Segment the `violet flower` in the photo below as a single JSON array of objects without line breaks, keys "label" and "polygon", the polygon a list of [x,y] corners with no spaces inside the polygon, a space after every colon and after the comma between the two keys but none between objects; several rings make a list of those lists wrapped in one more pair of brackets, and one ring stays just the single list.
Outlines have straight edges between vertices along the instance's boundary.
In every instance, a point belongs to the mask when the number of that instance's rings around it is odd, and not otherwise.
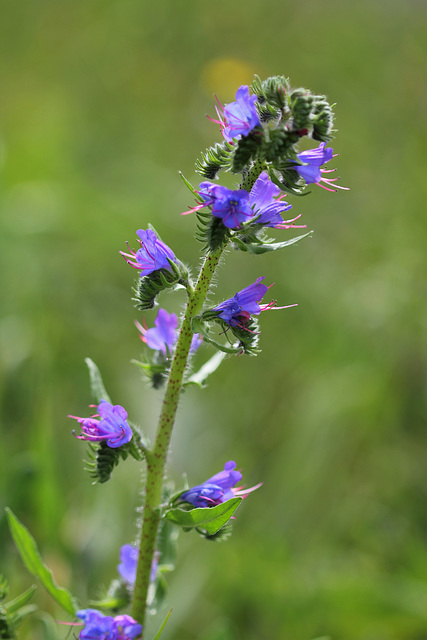
[{"label": "violet flower", "polygon": [[115,617],[105,615],[94,609],[86,609],[77,611],[76,616],[82,620],[85,626],[79,633],[80,640],[131,640],[136,638],[141,635],[142,630],[142,626],[138,623],[129,615],[119,615]]},{"label": "violet flower", "polygon": [[171,266],[169,260],[176,262],[176,258],[173,252],[168,246],[158,239],[154,231],[149,229],[145,231],[140,229],[136,232],[139,238],[138,242],[141,244],[141,248],[135,252],[128,247],[130,253],[120,252],[125,258],[127,263],[136,269],[141,270],[141,277],[146,276],[157,270],[164,269],[171,271]]},{"label": "violet flower", "polygon": [[[333,173],[336,169],[329,170],[321,169],[322,165],[330,161],[334,156],[332,148],[325,148],[326,143],[322,142],[317,149],[308,150],[297,154],[299,160],[305,164],[301,165],[294,165],[293,167],[304,180],[308,184],[314,183],[328,191],[336,191],[337,189],[348,190],[348,188],[334,184],[338,178],[327,178],[323,177],[323,173]],[[321,182],[325,183],[328,186],[324,186]]]},{"label": "violet flower", "polygon": [[261,306],[258,304],[262,299],[269,287],[260,283],[265,277],[259,277],[255,282],[237,293],[231,298],[223,302],[219,305],[213,308],[213,311],[217,311],[219,317],[231,326],[241,326],[247,324],[251,315],[258,315],[265,308],[270,308],[269,305]]},{"label": "violet flower", "polygon": [[222,126],[222,133],[227,142],[232,142],[233,138],[239,138],[249,134],[255,127],[260,125],[260,121],[258,115],[255,105],[257,101],[257,95],[250,96],[248,85],[243,85],[236,91],[236,101],[228,104],[221,108],[223,115],[224,121],[219,121]]},{"label": "violet flower", "polygon": [[284,195],[276,185],[269,178],[267,172],[263,171],[259,176],[249,193],[245,190],[234,190],[206,181],[200,183],[198,194],[202,201],[182,214],[183,215],[194,212],[209,206],[211,207],[213,216],[220,218],[226,227],[232,229],[240,229],[243,223],[249,222],[253,219],[255,224],[282,229],[295,228],[304,228],[306,225],[292,225],[301,215],[289,220],[284,220],[281,214],[293,207],[282,199]]},{"label": "violet flower", "polygon": [[[98,442],[106,440],[108,446],[112,448],[117,448],[129,442],[132,437],[132,430],[126,421],[128,415],[125,409],[119,405],[113,405],[102,400],[97,408],[99,412],[88,418],[83,418],[70,415],[68,417],[75,419],[81,426],[82,433],[77,436],[73,430],[73,435],[79,439],[94,442]],[[99,416],[102,420],[98,420]]]},{"label": "violet flower", "polygon": [[249,203],[255,216],[260,216],[255,220],[255,224],[260,224],[264,226],[276,228],[304,228],[306,225],[293,225],[292,223],[300,217],[299,215],[292,219],[288,220],[283,220],[282,213],[291,209],[292,205],[282,200],[284,196],[281,192],[280,188],[271,181],[266,171],[263,171],[254,184],[249,195]]},{"label": "violet flower", "polygon": [[235,470],[237,464],[233,461],[227,461],[224,466],[224,470],[216,474],[201,484],[191,488],[180,496],[179,500],[190,503],[195,507],[212,507],[222,503],[236,496],[244,497],[261,486],[261,483],[247,490],[234,486],[243,479],[241,472]]},{"label": "violet flower", "polygon": [[[155,322],[155,327],[149,328],[142,326],[139,322],[135,322],[140,334],[141,339],[150,349],[160,351],[166,357],[171,354],[178,337],[177,326],[178,328],[178,319],[175,313],[170,314],[165,310],[160,307]],[[194,334],[191,345],[190,350],[192,352],[196,351],[202,343],[202,337],[198,334]]]},{"label": "violet flower", "polygon": [[[125,582],[132,586],[134,585],[136,579],[136,575],[138,559],[138,550],[132,544],[124,544],[120,550],[120,563],[117,568],[118,572]],[[150,583],[155,581],[160,554],[161,552],[155,551],[150,574]]]}]

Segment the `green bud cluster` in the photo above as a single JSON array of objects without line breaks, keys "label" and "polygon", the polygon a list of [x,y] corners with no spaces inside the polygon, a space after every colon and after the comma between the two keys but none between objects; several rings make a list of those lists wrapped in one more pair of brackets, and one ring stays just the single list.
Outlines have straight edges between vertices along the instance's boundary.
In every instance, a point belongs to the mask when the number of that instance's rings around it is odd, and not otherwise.
[{"label": "green bud cluster", "polygon": [[181,263],[170,260],[169,262],[171,269],[159,269],[139,279],[136,286],[133,291],[135,295],[133,301],[138,309],[142,311],[154,308],[156,298],[158,294],[167,289],[174,289],[182,287],[189,288],[189,275],[185,266]]},{"label": "green bud cluster", "polygon": [[242,136],[233,143],[218,143],[208,149],[196,163],[196,172],[206,179],[211,180],[216,178],[220,170],[230,171],[235,174],[242,174],[243,178],[241,188],[251,190],[245,179],[255,165],[257,169],[255,179],[263,170],[267,170],[271,180],[283,190],[287,190],[297,195],[302,194],[305,184],[296,171],[292,168],[297,160],[297,145],[303,137],[310,136],[317,141],[328,142],[333,136],[333,109],[324,95],[317,95],[304,88],[292,89],[287,78],[283,76],[275,76],[262,81],[256,75],[251,88],[257,99],[256,105],[261,125],[256,127],[246,136]]}]

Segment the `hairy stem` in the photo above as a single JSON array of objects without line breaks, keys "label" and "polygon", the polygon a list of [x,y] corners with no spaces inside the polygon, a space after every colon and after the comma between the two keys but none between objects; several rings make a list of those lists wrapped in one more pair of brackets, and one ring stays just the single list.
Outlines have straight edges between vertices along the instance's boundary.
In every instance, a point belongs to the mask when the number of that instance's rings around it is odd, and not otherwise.
[{"label": "hairy stem", "polygon": [[206,256],[195,288],[190,296],[174,353],[167,386],[163,402],[154,445],[151,451],[147,452],[147,475],[145,501],[143,513],[143,521],[136,578],[133,595],[131,616],[143,625],[145,619],[147,595],[150,582],[150,575],[161,514],[163,480],[171,436],[181,392],[183,376],[186,367],[193,334],[191,326],[192,318],[196,316],[201,312],[213,275],[222,253],[222,248]]}]

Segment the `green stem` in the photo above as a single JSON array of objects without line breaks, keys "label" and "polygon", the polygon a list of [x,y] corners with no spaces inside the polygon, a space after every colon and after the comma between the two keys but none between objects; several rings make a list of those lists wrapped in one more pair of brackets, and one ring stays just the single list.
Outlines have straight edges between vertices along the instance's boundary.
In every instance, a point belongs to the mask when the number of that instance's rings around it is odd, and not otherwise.
[{"label": "green stem", "polygon": [[150,575],[161,514],[163,480],[171,436],[181,392],[183,377],[187,362],[193,336],[191,324],[193,318],[201,312],[213,275],[222,253],[222,248],[212,253],[207,255],[201,269],[197,283],[194,290],[190,296],[174,353],[167,386],[163,402],[153,449],[147,453],[147,473],[145,501],[137,570],[133,595],[131,616],[144,626],[148,590],[150,582]]}]

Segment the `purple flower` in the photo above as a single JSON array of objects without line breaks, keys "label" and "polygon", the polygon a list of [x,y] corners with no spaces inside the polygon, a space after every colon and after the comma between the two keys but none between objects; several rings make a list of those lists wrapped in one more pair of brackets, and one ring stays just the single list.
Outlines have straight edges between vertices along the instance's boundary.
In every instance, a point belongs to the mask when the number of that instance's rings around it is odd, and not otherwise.
[{"label": "purple flower", "polygon": [[[325,148],[326,143],[322,142],[317,149],[308,150],[297,154],[298,159],[305,164],[301,165],[295,165],[293,167],[304,180],[308,184],[314,183],[323,188],[329,191],[336,191],[337,189],[348,190],[347,188],[333,184],[338,178],[326,178],[321,175],[325,173],[332,173],[336,169],[328,170],[319,168],[331,160],[334,155],[332,148]],[[327,186],[320,184],[323,181]]]},{"label": "purple flower", "polygon": [[[78,439],[96,442],[106,440],[109,447],[116,448],[128,443],[132,437],[132,431],[127,422],[127,412],[121,405],[112,405],[109,403],[101,400],[97,408],[99,412],[88,418],[83,418],[70,415],[69,417],[76,419],[81,426],[82,432],[79,436],[72,432]],[[101,420],[95,419],[100,417]]]},{"label": "purple flower", "polygon": [[250,96],[248,85],[243,85],[236,91],[236,101],[228,104],[223,109],[224,122],[222,124],[222,132],[225,139],[230,142],[235,138],[242,136],[248,135],[253,128],[260,125],[260,122],[255,105],[257,98],[255,95]]},{"label": "purple flower", "polygon": [[128,640],[137,638],[142,632],[142,627],[134,619],[127,615],[119,615],[114,618],[110,616],[106,616],[94,609],[88,609],[77,611],[76,616],[82,620],[85,626],[80,632],[79,637],[82,640]]},{"label": "purple flower", "polygon": [[138,560],[138,550],[130,544],[126,544],[121,547],[120,552],[120,563],[117,567],[118,572],[120,575],[128,584],[133,585],[135,581],[136,577],[136,572]]},{"label": "purple flower", "polygon": [[194,212],[209,206],[212,208],[212,215],[221,219],[226,227],[233,229],[241,228],[242,223],[254,220],[254,224],[277,228],[302,228],[306,225],[299,226],[291,224],[301,216],[297,216],[290,220],[283,220],[281,213],[292,208],[293,206],[282,200],[281,190],[270,180],[265,170],[258,178],[249,193],[245,190],[231,190],[226,187],[214,184],[208,181],[200,183],[198,194],[202,200],[196,206],[183,213],[183,215]]},{"label": "purple flower", "polygon": [[141,277],[148,275],[157,270],[164,269],[171,270],[171,266],[169,260],[176,262],[176,258],[172,250],[160,240],[152,230],[148,229],[147,231],[140,229],[137,233],[141,247],[136,253],[128,247],[130,253],[120,252],[125,258],[127,262],[133,267],[141,271]]},{"label": "purple flower", "polygon": [[[141,334],[141,340],[146,343],[149,348],[155,350],[160,351],[166,357],[171,354],[174,346],[178,337],[177,326],[178,328],[178,319],[175,313],[169,314],[165,309],[159,309],[155,322],[155,327],[150,329],[137,322],[135,323]],[[202,342],[202,338],[196,333],[193,337],[190,349],[192,352],[196,351]]]},{"label": "purple flower", "polygon": [[270,305],[260,306],[259,303],[269,288],[260,282],[265,278],[260,276],[255,282],[234,295],[234,297],[227,300],[212,309],[218,312],[218,316],[231,326],[241,326],[247,324],[251,315],[258,315],[264,308],[270,308]]},{"label": "purple flower", "polygon": [[216,474],[200,485],[198,485],[181,494],[179,500],[190,503],[195,507],[212,507],[224,502],[236,496],[246,497],[246,495],[260,486],[261,484],[246,490],[234,486],[242,480],[242,474],[235,470],[237,464],[233,461],[228,461],[224,466],[224,470]]},{"label": "purple flower", "polygon": [[198,193],[202,201],[182,214],[183,215],[197,211],[207,206],[211,206],[213,216],[221,219],[224,225],[228,228],[233,229],[240,228],[242,223],[253,217],[254,214],[249,202],[249,193],[245,190],[231,190],[226,187],[218,185],[205,181],[200,184]]},{"label": "purple flower", "polygon": [[135,621],[131,616],[127,615],[119,615],[114,618],[115,631],[117,635],[114,636],[114,640],[121,640],[134,639],[141,634],[142,630],[142,626]]},{"label": "purple flower", "polygon": [[214,193],[212,208],[212,216],[220,218],[226,227],[232,229],[240,228],[241,223],[253,217],[253,212],[250,206],[249,199],[249,193],[245,190],[231,190],[222,186],[218,186]]},{"label": "purple flower", "polygon": [[[135,582],[138,559],[138,550],[130,544],[124,544],[120,550],[120,563],[117,568],[118,572],[125,582],[133,586]],[[160,552],[156,551],[154,555],[150,575],[150,582],[154,582],[156,577],[158,562],[159,562]]]},{"label": "purple flower", "polygon": [[255,216],[259,216],[255,221],[256,224],[261,224],[264,226],[278,228],[302,228],[306,225],[298,226],[291,224],[301,216],[297,216],[290,220],[283,220],[282,213],[292,208],[293,206],[282,200],[281,190],[269,178],[267,172],[263,171],[258,178],[252,188],[249,195],[249,203]]}]

